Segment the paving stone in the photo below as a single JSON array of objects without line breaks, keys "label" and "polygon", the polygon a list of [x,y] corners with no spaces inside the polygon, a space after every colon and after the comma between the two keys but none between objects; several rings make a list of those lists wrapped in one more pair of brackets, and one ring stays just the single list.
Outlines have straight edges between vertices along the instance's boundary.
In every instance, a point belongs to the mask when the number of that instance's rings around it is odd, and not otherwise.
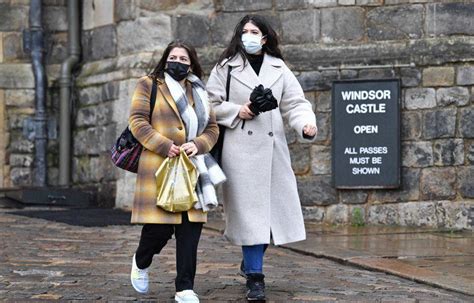
[{"label": "paving stone", "polygon": [[[171,239],[159,256],[155,257],[150,269],[150,293],[138,295],[131,286],[129,280],[130,260],[138,244],[141,226],[120,225],[100,227],[82,227],[10,214],[0,209],[0,227],[2,239],[2,254],[0,259],[1,281],[6,287],[0,290],[3,299],[8,301],[29,299],[36,300],[127,301],[131,300],[148,301],[171,301],[174,295],[175,261],[175,241]],[[266,291],[269,301],[299,302],[309,300],[334,300],[340,302],[397,300],[409,303],[411,299],[423,301],[468,302],[468,297],[457,293],[438,289],[382,273],[368,271],[324,259],[297,253],[270,245],[265,257]],[[204,229],[199,246],[195,290],[204,302],[243,301],[245,293],[245,280],[236,273],[241,259],[241,248],[229,244],[220,234]],[[321,242],[316,245],[323,249],[331,244]],[[352,246],[361,243],[356,239],[351,239]],[[56,252],[54,258],[45,251]],[[346,237],[338,236],[338,244]],[[53,213],[55,209],[43,209]],[[319,242],[324,240],[318,236]]]}]

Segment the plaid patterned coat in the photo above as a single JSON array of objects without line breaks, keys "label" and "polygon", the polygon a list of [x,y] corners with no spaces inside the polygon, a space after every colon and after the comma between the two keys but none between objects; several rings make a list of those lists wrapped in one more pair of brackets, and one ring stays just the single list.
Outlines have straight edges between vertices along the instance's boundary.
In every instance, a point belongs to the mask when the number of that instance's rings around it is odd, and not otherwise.
[{"label": "plaid patterned coat", "polygon": [[[146,76],[139,79],[133,96],[129,120],[130,129],[134,136],[144,147],[139,163],[131,222],[136,223],[175,224],[181,224],[181,214],[166,212],[156,206],[157,189],[155,173],[166,157],[172,144],[180,145],[186,142],[185,128],[175,103],[164,80],[158,79],[157,95],[151,121],[149,117],[150,105],[149,101],[152,85],[152,80]],[[209,152],[217,140],[219,131],[213,111],[211,110],[208,125],[201,135],[194,139],[199,154]],[[191,222],[206,222],[207,214],[199,210],[191,209],[188,213],[188,217]],[[187,82],[187,93],[188,99],[193,104],[191,89],[191,84]]]}]

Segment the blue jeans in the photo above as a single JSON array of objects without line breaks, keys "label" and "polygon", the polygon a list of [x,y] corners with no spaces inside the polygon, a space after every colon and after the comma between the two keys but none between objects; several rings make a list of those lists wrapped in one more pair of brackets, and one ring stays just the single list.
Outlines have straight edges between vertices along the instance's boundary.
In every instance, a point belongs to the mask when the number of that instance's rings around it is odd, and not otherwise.
[{"label": "blue jeans", "polygon": [[269,244],[259,244],[261,245],[246,246],[242,246],[243,257],[244,263],[244,270],[245,274],[256,273],[263,273],[263,260],[264,254]]}]

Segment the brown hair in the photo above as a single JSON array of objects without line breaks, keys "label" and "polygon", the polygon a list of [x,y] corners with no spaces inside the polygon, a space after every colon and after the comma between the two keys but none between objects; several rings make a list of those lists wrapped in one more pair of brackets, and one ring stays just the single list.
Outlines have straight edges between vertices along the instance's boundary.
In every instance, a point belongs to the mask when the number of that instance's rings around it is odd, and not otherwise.
[{"label": "brown hair", "polygon": [[199,62],[195,48],[189,44],[183,41],[179,40],[175,40],[168,44],[167,48],[165,49],[161,58],[157,65],[149,75],[149,77],[155,80],[158,78],[164,78],[164,72],[168,56],[171,51],[175,48],[182,48],[186,50],[190,58],[191,63],[191,67],[192,73],[196,75],[197,77],[201,79],[203,75],[203,71]]}]

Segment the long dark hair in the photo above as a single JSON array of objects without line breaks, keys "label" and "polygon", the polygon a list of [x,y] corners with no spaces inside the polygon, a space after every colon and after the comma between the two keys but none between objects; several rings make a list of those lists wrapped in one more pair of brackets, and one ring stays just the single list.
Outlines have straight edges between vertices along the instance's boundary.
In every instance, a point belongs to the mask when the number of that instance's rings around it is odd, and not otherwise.
[{"label": "long dark hair", "polygon": [[200,64],[198,58],[195,48],[190,44],[180,40],[175,40],[168,44],[167,48],[165,49],[161,58],[157,65],[149,75],[152,79],[156,80],[158,78],[164,78],[164,72],[168,56],[171,51],[175,48],[182,48],[186,50],[190,58],[191,66],[192,73],[196,75],[197,77],[201,79],[203,75],[203,72]]},{"label": "long dark hair", "polygon": [[279,43],[277,34],[270,24],[263,16],[257,15],[245,15],[239,22],[235,27],[233,36],[229,45],[224,51],[219,58],[218,62],[223,65],[225,59],[229,58],[230,59],[234,58],[238,53],[243,57],[245,63],[246,61],[246,54],[245,50],[241,41],[242,32],[245,25],[250,22],[259,28],[263,35],[266,39],[266,43],[262,46],[262,51],[270,55],[284,60],[284,59],[278,45]]}]

